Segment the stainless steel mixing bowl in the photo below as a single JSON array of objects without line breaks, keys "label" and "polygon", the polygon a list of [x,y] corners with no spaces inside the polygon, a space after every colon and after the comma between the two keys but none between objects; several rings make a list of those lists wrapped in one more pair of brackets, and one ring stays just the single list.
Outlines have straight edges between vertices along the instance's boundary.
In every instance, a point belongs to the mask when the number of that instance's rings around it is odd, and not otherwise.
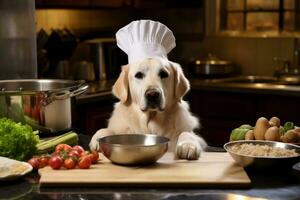
[{"label": "stainless steel mixing bowl", "polygon": [[[270,170],[278,168],[282,169],[285,168],[289,168],[291,169],[293,165],[294,164],[300,161],[300,146],[292,144],[272,141],[252,140],[242,140],[240,141],[235,141],[229,142],[224,145],[224,148],[240,166],[245,167],[249,167],[255,169],[265,169]],[[252,144],[267,145],[273,147],[281,148],[286,149],[293,149],[299,154],[298,156],[290,157],[271,157],[253,156],[237,154],[231,150],[231,147],[236,144],[245,144],[243,143]]]},{"label": "stainless steel mixing bowl", "polygon": [[126,165],[142,165],[151,164],[155,162],[164,155],[168,148],[169,139],[165,137],[161,136],[154,135],[148,134],[124,134],[120,135],[114,135],[101,138],[99,140],[100,147],[104,155],[115,164]]}]

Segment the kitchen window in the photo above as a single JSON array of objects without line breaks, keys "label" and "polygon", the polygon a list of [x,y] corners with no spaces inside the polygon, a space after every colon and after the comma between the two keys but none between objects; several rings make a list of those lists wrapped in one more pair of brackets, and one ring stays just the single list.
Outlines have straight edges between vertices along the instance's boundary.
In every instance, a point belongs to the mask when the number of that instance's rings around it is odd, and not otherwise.
[{"label": "kitchen window", "polygon": [[[218,0],[212,1],[208,0],[206,8],[210,10],[207,11],[208,15],[215,6],[215,14],[216,18],[214,19],[215,33],[226,35],[253,35],[274,36],[278,35],[289,36],[300,36],[300,0]],[[213,19],[210,15],[207,19]]]}]

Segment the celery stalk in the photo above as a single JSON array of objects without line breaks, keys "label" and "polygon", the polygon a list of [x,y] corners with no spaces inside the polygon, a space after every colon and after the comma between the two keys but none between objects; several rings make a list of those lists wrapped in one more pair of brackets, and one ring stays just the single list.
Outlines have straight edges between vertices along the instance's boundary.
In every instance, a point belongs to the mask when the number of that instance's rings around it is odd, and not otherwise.
[{"label": "celery stalk", "polygon": [[76,145],[78,142],[78,135],[74,132],[70,131],[72,132],[69,132],[60,136],[58,136],[49,140],[43,141],[37,144],[37,154],[42,154],[49,153],[55,150],[56,145],[64,143],[65,144],[67,144],[71,146]]}]

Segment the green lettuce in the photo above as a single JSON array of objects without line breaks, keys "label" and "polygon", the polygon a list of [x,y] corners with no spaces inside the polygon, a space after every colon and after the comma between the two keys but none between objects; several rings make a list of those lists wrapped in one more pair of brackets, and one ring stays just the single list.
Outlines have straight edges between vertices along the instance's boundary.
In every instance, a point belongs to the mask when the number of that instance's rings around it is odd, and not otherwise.
[{"label": "green lettuce", "polygon": [[0,121],[0,156],[6,157],[14,159],[23,161],[28,159],[33,156],[36,152],[37,151],[37,147],[36,146],[39,141],[38,131],[33,131],[33,130],[30,126],[26,125],[22,125],[21,123],[17,123],[7,118],[1,118]]}]

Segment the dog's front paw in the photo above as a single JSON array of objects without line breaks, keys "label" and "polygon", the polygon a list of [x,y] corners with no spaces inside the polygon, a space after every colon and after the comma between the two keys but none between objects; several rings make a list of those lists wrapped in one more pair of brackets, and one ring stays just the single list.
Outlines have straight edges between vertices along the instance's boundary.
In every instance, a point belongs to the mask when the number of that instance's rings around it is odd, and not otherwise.
[{"label": "dog's front paw", "polygon": [[179,136],[178,141],[176,147],[175,153],[177,158],[181,159],[196,160],[199,158],[202,150],[202,148],[199,142],[199,138],[192,133],[186,132],[184,132]]},{"label": "dog's front paw", "polygon": [[94,150],[99,151],[100,149],[100,148],[98,140],[100,138],[99,134],[95,133],[97,134],[94,134],[89,144],[90,150]]},{"label": "dog's front paw", "polygon": [[107,130],[109,129],[101,129],[97,131],[93,136],[89,144],[90,150],[93,150],[100,151],[100,146],[98,140],[103,137],[110,135],[114,134],[112,133],[114,132]]},{"label": "dog's front paw", "polygon": [[196,160],[200,157],[201,150],[200,145],[195,143],[196,142],[188,141],[184,142],[184,141],[179,144],[177,144],[176,149],[176,154],[177,158],[181,159]]}]

